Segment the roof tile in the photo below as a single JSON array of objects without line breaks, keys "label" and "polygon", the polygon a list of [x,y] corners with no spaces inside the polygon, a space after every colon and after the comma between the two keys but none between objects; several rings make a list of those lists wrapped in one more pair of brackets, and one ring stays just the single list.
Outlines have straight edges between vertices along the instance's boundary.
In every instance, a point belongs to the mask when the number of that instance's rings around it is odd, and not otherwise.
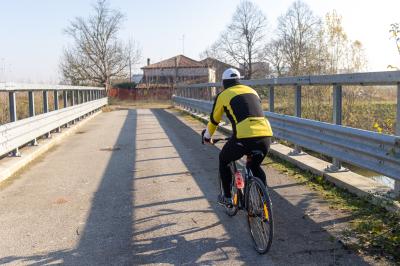
[{"label": "roof tile", "polygon": [[[183,55],[179,55],[159,62],[142,67],[142,69],[166,68],[176,68],[174,67],[183,68],[203,68],[205,67],[204,63],[202,63],[187,57]],[[178,65],[175,65],[175,59],[176,60],[176,64]]]}]

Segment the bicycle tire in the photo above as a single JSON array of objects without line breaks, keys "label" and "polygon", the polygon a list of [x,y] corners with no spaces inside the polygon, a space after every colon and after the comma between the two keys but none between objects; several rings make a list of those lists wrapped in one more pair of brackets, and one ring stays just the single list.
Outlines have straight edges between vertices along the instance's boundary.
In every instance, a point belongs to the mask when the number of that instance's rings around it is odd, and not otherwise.
[{"label": "bicycle tire", "polygon": [[[239,205],[235,204],[230,208],[224,205],[225,212],[228,216],[232,216],[231,217],[236,215],[238,211],[238,206]],[[220,192],[222,196],[224,194],[223,189],[221,178],[219,178],[220,186]],[[239,200],[238,196],[239,196],[237,192],[236,193],[237,200]],[[231,188],[233,199],[234,197],[234,195],[232,190]]]},{"label": "bicycle tire", "polygon": [[263,183],[260,179],[256,177],[252,177],[247,191],[246,200],[248,208],[248,224],[251,235],[253,240],[254,246],[257,252],[261,254],[265,254],[271,247],[273,238],[274,230],[273,222],[272,205],[267,189]]}]

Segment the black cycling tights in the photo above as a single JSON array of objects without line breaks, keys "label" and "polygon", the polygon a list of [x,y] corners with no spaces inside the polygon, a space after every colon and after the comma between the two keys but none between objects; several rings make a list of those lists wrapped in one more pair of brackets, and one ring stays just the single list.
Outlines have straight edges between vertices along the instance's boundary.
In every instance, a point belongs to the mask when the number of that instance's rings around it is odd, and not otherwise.
[{"label": "black cycling tights", "polygon": [[249,154],[254,150],[258,150],[263,152],[264,156],[259,158],[258,161],[253,159],[251,162],[250,168],[254,176],[260,178],[263,183],[266,184],[266,176],[264,172],[261,167],[262,160],[264,159],[269,149],[270,143],[270,137],[263,137],[259,138],[233,139],[231,139],[227,142],[222,149],[219,156],[219,167],[220,175],[224,191],[225,197],[231,197],[230,185],[232,181],[232,177],[229,165],[230,162],[235,161],[239,159],[243,156]]}]

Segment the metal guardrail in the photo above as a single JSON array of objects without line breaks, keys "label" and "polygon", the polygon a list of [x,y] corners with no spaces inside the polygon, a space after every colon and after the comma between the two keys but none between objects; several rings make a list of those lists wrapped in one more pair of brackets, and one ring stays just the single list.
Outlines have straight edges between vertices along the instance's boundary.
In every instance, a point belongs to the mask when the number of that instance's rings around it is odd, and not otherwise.
[{"label": "metal guardrail", "polygon": [[[382,72],[376,72],[356,73],[346,74],[324,75],[284,77],[264,79],[254,80],[241,80],[242,83],[249,86],[257,86],[261,85],[265,86],[269,86],[308,85],[330,85],[334,84],[349,85],[397,85],[400,81],[400,71],[386,71]],[[188,85],[178,85],[178,88],[193,88],[216,87],[222,87],[221,81],[216,83],[203,83]]]},{"label": "metal guardrail", "polygon": [[[8,92],[9,96],[10,123],[5,124],[0,126],[0,157],[11,152],[15,156],[20,156],[19,148],[30,142],[33,146],[38,144],[36,139],[44,135],[50,138],[50,132],[54,130],[60,131],[62,126],[68,126],[69,123],[74,123],[81,118],[98,110],[103,106],[107,104],[107,100],[104,88],[100,87],[92,87],[59,85],[33,84],[6,83],[0,83],[0,92]],[[28,92],[29,106],[29,117],[18,121],[17,114],[16,92]],[[43,91],[43,114],[35,115],[35,103],[34,92]],[[50,111],[49,108],[48,96],[49,92],[54,92],[54,110]],[[59,103],[60,92],[62,93],[63,103],[63,108],[60,108]]]},{"label": "metal guardrail", "polygon": [[[287,77],[259,80],[244,80],[240,83],[252,86],[265,86],[269,91],[269,112],[264,112],[272,125],[275,137],[288,141],[296,145],[296,151],[301,151],[301,147],[329,156],[333,158],[333,166],[330,170],[335,171],[341,168],[341,161],[382,174],[397,180],[395,190],[400,191],[400,79],[400,71],[381,72],[346,74],[314,76]],[[342,126],[342,85],[397,85],[398,97],[396,127],[396,135],[387,135],[359,129]],[[301,118],[301,91],[302,85],[312,86],[319,85],[328,85],[333,86],[333,124]],[[186,86],[178,86],[173,101],[187,109],[196,112],[210,114],[212,107],[212,99],[215,94],[215,87],[221,87],[221,83],[205,83]],[[295,116],[291,116],[274,113],[274,89],[280,86],[292,86],[295,91]]]},{"label": "metal guardrail", "polygon": [[[384,175],[395,179],[400,180],[400,137],[396,136],[381,134],[369,131],[342,126],[301,118],[269,112],[263,112],[270,122],[273,129],[274,137],[291,142],[307,149],[335,158],[340,158],[340,160]],[[195,112],[208,114],[211,112],[213,103],[208,101],[184,98],[185,97],[174,96],[173,101],[184,108]]]},{"label": "metal guardrail", "polygon": [[103,98],[98,100],[93,101],[61,109],[60,110],[42,114],[0,126],[0,154],[6,154],[35,139],[50,132],[55,129],[98,109],[107,104],[107,98]]},{"label": "metal guardrail", "polygon": [[13,83],[15,82],[6,82],[4,83],[0,83],[0,91],[45,91],[43,90],[52,91],[81,91],[85,90],[98,91],[104,91],[104,87],[95,87],[83,86],[61,85],[39,84]]}]

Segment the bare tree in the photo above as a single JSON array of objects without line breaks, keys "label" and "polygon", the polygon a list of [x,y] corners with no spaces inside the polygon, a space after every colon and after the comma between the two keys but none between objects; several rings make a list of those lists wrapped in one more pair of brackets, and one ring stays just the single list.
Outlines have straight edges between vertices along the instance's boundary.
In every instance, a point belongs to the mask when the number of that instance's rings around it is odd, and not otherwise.
[{"label": "bare tree", "polygon": [[220,61],[227,63],[229,63],[229,61],[224,55],[219,42],[216,42],[211,45],[212,46],[207,47],[204,51],[199,54],[199,56],[201,59],[205,59],[209,57],[214,58]]},{"label": "bare tree", "polygon": [[397,49],[400,55],[400,23],[393,23],[392,25],[391,23],[391,28],[389,32],[393,35],[392,36],[395,40]]},{"label": "bare tree", "polygon": [[[391,23],[391,28],[389,32],[390,32],[392,36],[391,36],[395,41],[397,50],[400,55],[400,23],[393,23],[392,25]],[[388,65],[388,68],[399,70],[399,67],[391,65]]]},{"label": "bare tree", "polygon": [[257,62],[260,58],[264,42],[265,35],[264,34],[267,22],[266,17],[257,5],[249,1],[242,1],[238,6],[234,14],[231,22],[226,29],[221,35],[217,42],[212,45],[213,50],[216,51],[219,57],[226,58],[224,61],[244,67],[244,74],[246,79],[250,79],[253,74],[253,63]]},{"label": "bare tree", "polygon": [[347,61],[345,67],[346,72],[357,72],[364,71],[367,67],[367,61],[364,49],[362,44],[360,40],[356,40],[350,43],[349,43],[346,55],[347,59]]},{"label": "bare tree", "polygon": [[282,40],[276,39],[277,40],[273,40],[267,44],[264,48],[264,60],[269,63],[272,68],[272,74],[273,74],[279,77],[280,76],[284,75],[285,69],[285,60],[283,52],[283,44]]},{"label": "bare tree", "polygon": [[321,29],[321,22],[319,18],[315,16],[309,7],[304,2],[296,1],[283,16],[279,17],[277,31],[279,38],[282,43],[282,51],[283,51],[289,74],[294,75],[309,74],[307,69],[310,65],[310,56],[314,51],[316,42],[318,44],[318,35]]},{"label": "bare tree", "polygon": [[127,71],[133,60],[138,60],[139,50],[131,45],[125,45],[117,36],[124,18],[124,15],[119,11],[110,8],[106,0],[99,0],[94,6],[94,14],[86,18],[78,17],[73,20],[68,28],[65,29],[65,33],[72,37],[74,42],[73,46],[65,49],[60,66],[63,75],[66,80],[73,84],[94,84],[109,85],[112,78],[127,78]]},{"label": "bare tree", "polygon": [[141,58],[141,49],[139,45],[136,41],[132,40],[129,40],[127,48],[127,54],[129,62],[129,81],[132,82],[132,66],[136,65],[140,60]]},{"label": "bare tree", "polygon": [[325,25],[326,33],[327,45],[329,52],[330,69],[330,73],[334,74],[338,72],[343,67],[344,61],[346,56],[345,56],[348,44],[348,38],[346,34],[342,25],[342,16],[338,15],[335,9],[333,11],[326,14],[325,19]]}]

